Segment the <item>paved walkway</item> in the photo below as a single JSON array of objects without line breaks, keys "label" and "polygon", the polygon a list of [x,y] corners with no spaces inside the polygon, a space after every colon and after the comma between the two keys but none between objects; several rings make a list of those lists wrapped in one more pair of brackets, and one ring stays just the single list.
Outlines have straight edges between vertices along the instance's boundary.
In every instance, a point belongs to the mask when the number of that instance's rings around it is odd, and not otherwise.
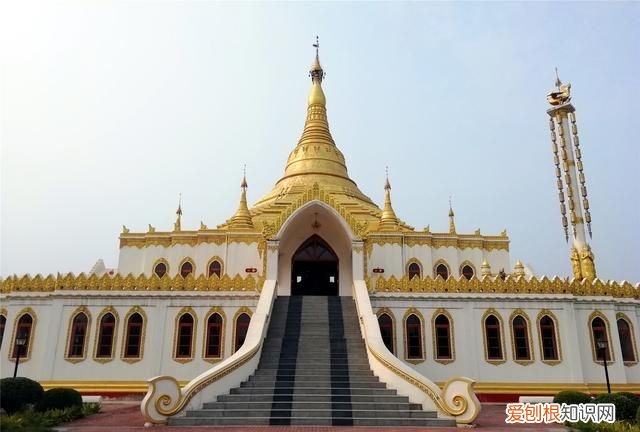
[{"label": "paved walkway", "polygon": [[[251,431],[266,432],[352,432],[356,430],[360,432],[374,431],[379,432],[422,432],[428,429],[406,427],[398,428],[366,427],[295,426],[211,427],[174,427],[158,426],[151,428],[143,428],[144,420],[139,407],[139,402],[107,401],[102,404],[102,412],[86,418],[55,428],[60,431],[77,432],[105,432],[109,431],[122,432],[136,431],[177,432],[203,431],[236,432],[247,432]],[[504,421],[506,417],[504,404],[483,404],[483,409],[477,421],[477,429],[486,432],[520,431],[527,430],[541,432],[556,432],[567,431],[565,427],[558,425],[507,425]],[[461,429],[453,428],[429,428],[428,432],[452,432]]]}]

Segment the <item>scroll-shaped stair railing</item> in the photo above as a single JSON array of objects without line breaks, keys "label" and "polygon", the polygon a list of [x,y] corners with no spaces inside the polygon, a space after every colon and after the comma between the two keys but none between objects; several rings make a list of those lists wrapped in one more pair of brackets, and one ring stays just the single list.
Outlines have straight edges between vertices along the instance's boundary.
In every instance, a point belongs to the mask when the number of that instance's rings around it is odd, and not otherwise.
[{"label": "scroll-shaped stair railing", "polygon": [[367,350],[370,365],[375,375],[390,388],[394,389],[401,395],[408,396],[411,402],[421,404],[424,410],[436,410],[441,417],[453,417],[458,425],[467,425],[472,424],[479,414],[481,407],[473,388],[475,383],[472,379],[464,377],[458,377],[450,379],[441,390],[436,384],[407,365],[392,354],[385,345],[382,339],[377,319],[373,312],[365,280],[354,280],[354,296],[358,312],[360,326]]},{"label": "scroll-shaped stair railing", "polygon": [[227,393],[254,373],[259,363],[263,342],[267,332],[271,312],[276,295],[276,280],[266,280],[263,287],[254,313],[250,323],[245,341],[241,348],[231,356],[193,379],[182,388],[174,377],[168,376],[158,376],[148,380],[149,386],[147,393],[141,404],[141,411],[146,420],[147,424],[163,424],[168,422],[169,417],[178,415],[187,409],[193,409],[200,408],[204,402],[213,400],[219,395]]}]

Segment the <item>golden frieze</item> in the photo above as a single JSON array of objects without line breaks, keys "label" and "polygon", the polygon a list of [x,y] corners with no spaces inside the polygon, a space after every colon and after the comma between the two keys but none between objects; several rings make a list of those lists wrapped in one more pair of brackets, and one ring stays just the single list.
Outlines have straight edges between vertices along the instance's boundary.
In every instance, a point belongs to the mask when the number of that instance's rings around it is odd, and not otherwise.
[{"label": "golden frieze", "polygon": [[367,278],[366,282],[370,292],[384,293],[389,292],[442,293],[483,293],[506,294],[561,294],[577,296],[591,296],[640,299],[640,284],[634,286],[627,282],[603,281],[597,279],[580,281],[573,279],[562,279],[557,277],[550,279],[546,277],[526,279],[522,277],[507,276],[506,279],[487,277],[480,279],[474,277],[468,280],[463,276],[459,279],[451,278],[445,280],[440,277],[434,279],[429,276],[423,279],[415,277],[410,280],[406,275],[401,278],[388,277]]},{"label": "golden frieze", "polygon": [[28,275],[20,277],[12,276],[0,281],[0,293],[31,292],[92,291],[258,291],[261,287],[264,280],[263,276],[258,277],[250,275],[243,277],[239,275],[232,277],[226,274],[219,278],[216,274],[209,277],[202,275],[195,277],[190,275],[185,278],[179,275],[173,277],[167,276],[160,278],[155,275],[149,276],[142,274],[135,276],[131,274],[124,276],[117,274],[113,276],[106,274],[102,276],[93,275],[87,276],[83,273],[76,275],[70,273],[65,275],[58,274],[57,276],[50,275],[45,278],[39,275],[32,277]]}]

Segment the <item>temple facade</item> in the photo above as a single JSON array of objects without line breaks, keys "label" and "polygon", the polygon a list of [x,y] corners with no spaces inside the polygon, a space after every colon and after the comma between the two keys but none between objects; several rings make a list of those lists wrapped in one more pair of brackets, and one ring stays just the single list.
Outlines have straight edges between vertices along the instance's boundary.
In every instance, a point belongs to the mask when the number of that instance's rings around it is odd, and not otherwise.
[{"label": "temple facade", "polygon": [[[605,389],[604,361],[614,390],[640,392],[640,368],[638,364],[639,284],[598,280],[590,244],[591,220],[570,86],[561,83],[548,95],[551,138],[562,215],[573,272],[570,276],[539,277],[510,257],[508,233],[458,233],[451,207],[448,232],[432,232],[428,226],[418,230],[401,219],[393,210],[390,178],[384,182],[384,202],[380,205],[364,194],[348,173],[346,159],[332,138],[327,117],[327,102],[322,86],[324,75],[317,53],[310,71],[311,85],[302,135],[290,154],[282,176],[251,208],[247,201],[248,182],[242,178],[237,212],[218,226],[182,227],[180,206],[172,230],[160,230],[150,224],[145,232],[134,232],[123,225],[117,269],[107,269],[101,261],[86,275],[12,276],[0,281],[2,305],[0,309],[2,376],[10,376],[19,355],[19,375],[39,380],[45,387],[70,386],[86,393],[113,394],[147,393],[147,400],[158,400],[157,392],[165,392],[178,409],[165,411],[142,407],[149,421],[157,422],[198,401],[201,393],[214,395],[252,374],[252,359],[261,348],[274,298],[292,296],[337,296],[355,300],[372,371],[391,387],[413,399],[423,397],[443,415],[465,417],[446,403],[453,388],[470,405],[479,400],[512,400],[521,395],[550,395],[566,388],[599,393]],[[176,388],[161,387],[172,380]],[[220,383],[222,372],[230,384]],[[205,390],[220,384],[222,390]]]}]

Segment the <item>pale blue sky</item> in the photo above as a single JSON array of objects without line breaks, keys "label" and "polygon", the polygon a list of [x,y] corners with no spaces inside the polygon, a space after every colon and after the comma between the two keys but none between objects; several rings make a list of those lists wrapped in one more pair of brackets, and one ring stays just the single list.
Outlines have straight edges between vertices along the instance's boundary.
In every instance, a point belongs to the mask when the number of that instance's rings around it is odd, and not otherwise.
[{"label": "pale blue sky", "polygon": [[593,248],[601,278],[640,281],[639,175],[640,102],[640,3],[240,3],[115,3],[75,2],[59,3],[3,2],[0,8],[0,98],[2,275],[88,271],[98,258],[115,267],[121,224],[142,232],[149,223],[164,231],[173,225],[179,192],[183,192],[183,229],[196,229],[201,219],[211,227],[231,217],[237,206],[243,164],[247,163],[250,202],[258,201],[282,174],[286,158],[298,140],[304,124],[313,38],[319,33],[330,124],[333,136],[346,158],[350,175],[367,195],[382,205],[385,164],[389,165],[395,213],[418,229],[430,224],[433,231],[447,230],[448,197],[452,194],[458,231],[496,234],[506,227],[510,235],[512,260],[520,259],[542,274],[567,276],[570,268],[559,212],[544,96],[553,87],[555,65],[562,79],[572,83],[593,221]]}]

